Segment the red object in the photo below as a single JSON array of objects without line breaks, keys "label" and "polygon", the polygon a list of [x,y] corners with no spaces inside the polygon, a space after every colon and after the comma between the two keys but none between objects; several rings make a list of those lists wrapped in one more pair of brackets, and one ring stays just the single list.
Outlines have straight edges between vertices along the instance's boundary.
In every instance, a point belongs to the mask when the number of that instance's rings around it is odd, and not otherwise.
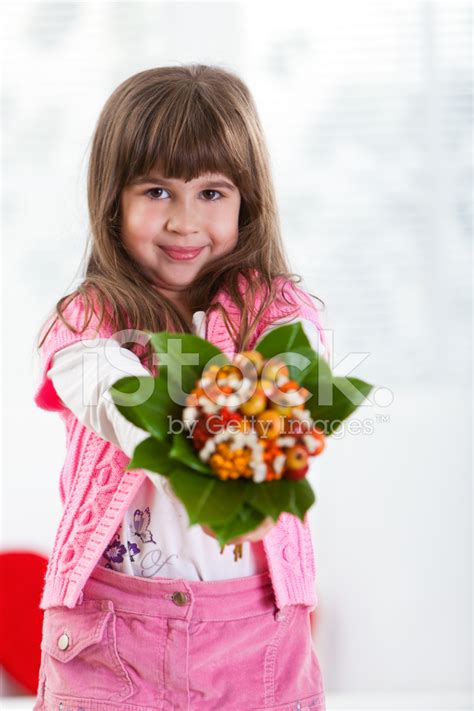
[{"label": "red object", "polygon": [[37,690],[41,657],[41,643],[43,616],[44,612],[39,606],[48,561],[47,557],[28,551],[0,551],[0,663],[10,676],[34,696]]},{"label": "red object", "polygon": [[225,430],[229,421],[232,425],[231,431],[235,432],[237,428],[237,424],[242,421],[242,417],[238,412],[229,410],[224,405],[218,413],[217,413],[206,416],[206,428],[209,433],[216,434]]},{"label": "red object", "polygon": [[306,465],[301,468],[297,469],[292,469],[288,468],[284,470],[284,478],[291,480],[296,480],[303,479],[306,475],[310,465]]}]

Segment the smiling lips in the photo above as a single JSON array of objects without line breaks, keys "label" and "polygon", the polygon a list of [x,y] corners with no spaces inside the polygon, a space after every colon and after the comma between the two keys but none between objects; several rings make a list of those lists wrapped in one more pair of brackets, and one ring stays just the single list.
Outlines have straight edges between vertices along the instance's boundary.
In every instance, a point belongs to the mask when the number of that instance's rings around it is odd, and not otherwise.
[{"label": "smiling lips", "polygon": [[198,256],[204,248],[169,248],[161,247],[167,256],[174,260],[191,260]]}]

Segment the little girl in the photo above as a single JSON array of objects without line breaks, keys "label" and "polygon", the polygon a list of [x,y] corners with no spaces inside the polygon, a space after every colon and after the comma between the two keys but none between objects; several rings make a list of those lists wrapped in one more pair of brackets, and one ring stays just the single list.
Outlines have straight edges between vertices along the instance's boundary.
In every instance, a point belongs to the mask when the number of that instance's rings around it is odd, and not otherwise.
[{"label": "little girl", "polygon": [[148,69],[129,78],[114,91],[102,110],[93,137],[88,176],[88,202],[91,226],[91,247],[83,280],[75,291],[60,299],[40,334],[41,378],[34,400],[39,407],[58,413],[66,427],[66,454],[59,481],[63,512],[49,562],[40,606],[44,611],[41,666],[35,709],[88,710],[286,711],[325,710],[323,679],[311,635],[310,613],[317,605],[314,558],[309,523],[284,512],[276,523],[269,517],[252,532],[231,541],[242,544],[242,557],[234,560],[232,544],[222,550],[209,527],[189,524],[186,511],[164,476],[142,469],[126,469],[136,446],[150,435],[121,416],[107,390],[123,376],[159,376],[147,334],[160,331],[191,332],[209,340],[230,356],[252,348],[265,333],[281,324],[300,320],[314,349],[329,357],[318,310],[309,294],[292,279],[279,230],[268,157],[257,112],[248,88],[235,74],[216,67],[193,65]]}]

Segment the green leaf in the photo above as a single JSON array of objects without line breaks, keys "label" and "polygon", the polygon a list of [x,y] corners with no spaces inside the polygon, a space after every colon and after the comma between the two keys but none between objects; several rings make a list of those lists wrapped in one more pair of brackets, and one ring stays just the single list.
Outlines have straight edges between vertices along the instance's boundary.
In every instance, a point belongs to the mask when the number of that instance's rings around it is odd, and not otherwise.
[{"label": "green leaf", "polygon": [[166,380],[160,377],[156,378],[149,376],[128,376],[117,381],[109,391],[117,408],[124,417],[137,426],[142,428],[161,441],[169,440],[169,418],[181,418],[181,408],[171,400],[168,392]]},{"label": "green leaf", "polygon": [[298,353],[306,358],[309,362],[301,369],[291,365],[288,365],[290,373],[289,377],[308,389],[311,393],[317,391],[319,382],[324,382],[331,383],[332,379],[332,375],[330,367],[326,360],[318,353],[310,347],[303,347],[299,349]]},{"label": "green leaf", "polygon": [[210,526],[216,536],[218,541],[221,546],[227,543],[236,537],[252,531],[260,525],[266,516],[245,502],[234,517],[222,525],[216,525]]},{"label": "green leaf", "polygon": [[203,475],[181,464],[175,465],[170,476],[170,483],[176,495],[180,498],[188,513],[190,524],[199,523],[210,524],[221,524],[233,518],[244,503],[248,482],[242,479],[222,481],[217,476],[212,478]]},{"label": "green leaf", "polygon": [[[312,397],[308,402],[307,406],[316,425],[329,436],[339,429],[343,421],[363,403],[374,386],[360,379],[346,376],[347,377],[334,377],[332,381],[332,387],[329,393],[330,404],[321,404],[321,398]],[[326,402],[326,396],[322,401]]]},{"label": "green leaf", "polygon": [[[301,373],[299,381],[300,385],[308,390],[311,394],[304,404],[305,409],[309,409],[311,412],[318,402],[320,394],[328,393],[332,393],[332,386],[333,376],[329,365],[323,357],[313,351],[314,357],[309,365]],[[312,357],[308,354],[308,358]]]},{"label": "green leaf", "polygon": [[[209,366],[211,361],[220,366],[226,365],[230,362],[227,356],[218,348],[208,341],[196,335],[187,333],[160,332],[151,334],[151,343],[158,357],[159,375],[168,379],[170,392],[174,400],[178,402],[177,397],[173,397],[174,393],[184,393],[189,394],[202,374],[203,370]],[[184,407],[184,402],[180,403]]]},{"label": "green leaf", "polygon": [[186,436],[184,433],[175,433],[173,436],[173,443],[168,456],[185,464],[190,468],[208,475],[214,478],[216,476],[208,464],[200,459],[191,439]]},{"label": "green leaf", "polygon": [[290,379],[302,384],[305,379],[310,383],[317,379],[320,372],[321,378],[332,380],[330,368],[325,359],[311,347],[301,322],[291,324],[274,328],[253,347],[262,354],[266,360],[276,357],[287,365]]},{"label": "green leaf", "polygon": [[291,324],[275,327],[259,341],[255,345],[253,349],[259,351],[266,360],[290,351],[298,352],[302,349],[310,347],[310,344],[302,325],[300,321]]},{"label": "green leaf", "polygon": [[306,478],[299,480],[291,480],[283,478],[283,479],[259,483],[250,488],[246,500],[255,508],[266,516],[270,515],[276,523],[280,514],[283,511],[297,515],[303,522],[305,512],[315,503],[316,499],[313,491],[309,483]]},{"label": "green leaf", "polygon": [[140,443],[136,446],[131,460],[127,467],[127,470],[138,468],[143,468],[161,474],[165,476],[169,474],[173,466],[173,462],[170,458],[170,446],[168,443],[159,441],[152,436]]}]

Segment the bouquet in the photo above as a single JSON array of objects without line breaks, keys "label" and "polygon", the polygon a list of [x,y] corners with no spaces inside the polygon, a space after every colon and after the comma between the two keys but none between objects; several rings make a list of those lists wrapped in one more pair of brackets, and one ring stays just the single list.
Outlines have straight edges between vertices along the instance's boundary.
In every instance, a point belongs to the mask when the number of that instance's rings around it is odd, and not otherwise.
[{"label": "bouquet", "polygon": [[[366,398],[373,386],[354,377],[334,377],[326,360],[312,349],[300,321],[275,328],[255,345],[254,350],[237,353],[232,361],[210,342],[195,335],[164,332],[149,334],[159,365],[159,377],[122,377],[110,391],[116,407],[130,421],[148,432],[150,436],[137,446],[127,469],[143,468],[169,478],[172,489],[187,511],[190,525],[198,523],[211,529],[221,546],[221,553],[229,540],[254,530],[269,515],[276,523],[281,512],[292,513],[302,519],[317,499],[307,479],[311,461],[325,449],[325,441]],[[242,545],[234,545],[234,561],[242,555]]]}]

